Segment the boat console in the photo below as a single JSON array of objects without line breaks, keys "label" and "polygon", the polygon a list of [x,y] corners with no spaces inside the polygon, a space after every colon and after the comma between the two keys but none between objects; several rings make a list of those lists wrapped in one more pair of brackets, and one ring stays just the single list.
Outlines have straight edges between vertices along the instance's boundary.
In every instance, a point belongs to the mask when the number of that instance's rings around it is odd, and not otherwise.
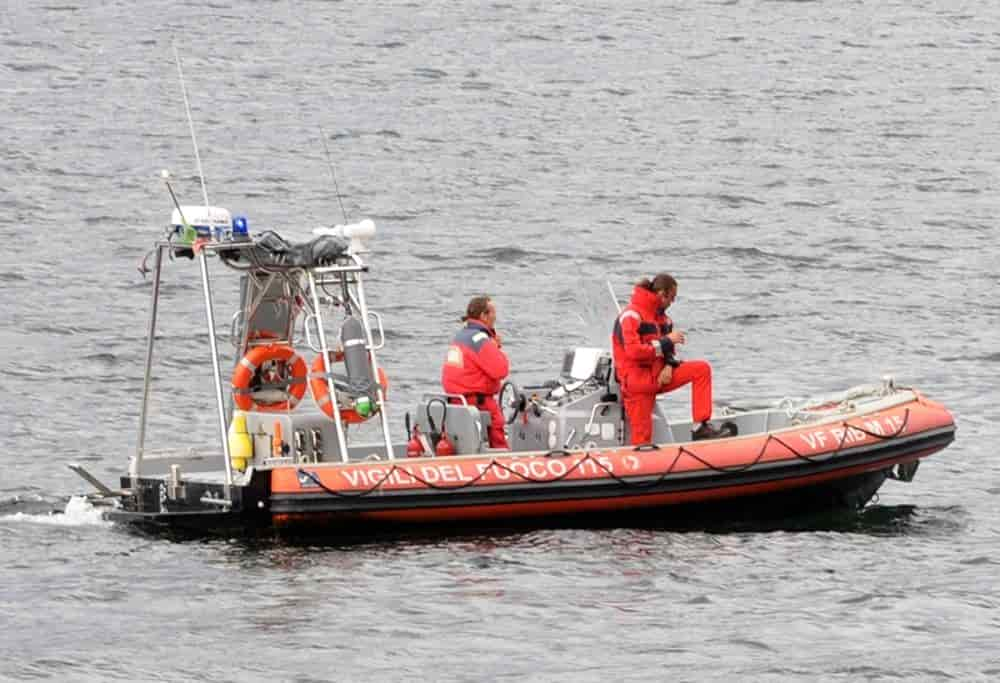
[{"label": "boat console", "polygon": [[[614,373],[610,350],[600,348],[580,347],[565,352],[562,368],[558,378],[539,384],[520,386],[512,382],[506,383],[501,392],[501,405],[508,423],[508,437],[513,450],[565,450],[577,448],[598,448],[618,446],[628,442],[628,430],[620,388]],[[653,410],[654,442],[663,443],[674,441],[671,427],[658,404]]]}]

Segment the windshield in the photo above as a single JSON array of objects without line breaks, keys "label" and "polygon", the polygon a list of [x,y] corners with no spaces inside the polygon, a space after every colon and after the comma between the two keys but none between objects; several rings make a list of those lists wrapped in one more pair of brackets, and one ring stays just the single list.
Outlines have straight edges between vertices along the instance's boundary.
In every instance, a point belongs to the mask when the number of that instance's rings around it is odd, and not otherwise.
[{"label": "windshield", "polygon": [[[609,281],[603,279],[580,282],[576,292],[576,316],[580,323],[580,332],[582,338],[588,346],[597,348],[610,349],[610,337],[614,323],[619,312],[616,302],[612,297]],[[620,292],[615,294],[620,297]]]}]

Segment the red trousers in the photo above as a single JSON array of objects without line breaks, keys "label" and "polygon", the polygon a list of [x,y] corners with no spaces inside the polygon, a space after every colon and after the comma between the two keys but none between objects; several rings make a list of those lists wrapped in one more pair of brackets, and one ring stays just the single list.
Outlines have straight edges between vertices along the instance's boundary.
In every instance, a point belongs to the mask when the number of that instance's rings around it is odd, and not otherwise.
[{"label": "red trousers", "polygon": [[[671,392],[687,384],[692,384],[692,418],[696,424],[711,419],[712,413],[712,382],[711,365],[705,360],[684,361],[674,369],[670,383],[660,388],[659,393]],[[630,443],[634,445],[652,442],[652,416],[657,394],[624,394],[624,404],[630,432]]]},{"label": "red trousers", "polygon": [[[510,449],[504,430],[506,422],[495,396],[486,395],[480,404],[479,399],[480,394],[466,394],[466,400],[469,405],[483,411],[487,412],[492,416],[488,434],[489,448],[495,448]],[[460,403],[458,399],[450,399],[451,403]]]}]

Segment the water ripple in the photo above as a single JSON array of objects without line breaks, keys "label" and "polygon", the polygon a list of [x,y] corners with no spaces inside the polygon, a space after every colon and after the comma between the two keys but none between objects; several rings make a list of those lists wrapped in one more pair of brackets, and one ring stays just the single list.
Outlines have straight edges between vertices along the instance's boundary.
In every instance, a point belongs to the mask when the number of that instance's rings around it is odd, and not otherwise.
[{"label": "water ripple", "polygon": [[[253,4],[254,32],[234,3],[148,3],[129,13],[112,4],[7,2],[1,23],[4,149],[0,150],[0,301],[3,307],[5,466],[0,492],[0,595],[5,619],[0,678],[208,680],[394,680],[432,675],[438,681],[996,679],[998,496],[993,452],[1000,419],[991,390],[998,385],[997,225],[1000,203],[990,157],[997,40],[984,27],[1000,26],[1000,4],[978,2],[974,12],[947,2],[843,4],[722,2],[568,7],[557,3],[385,4],[365,13],[345,2]],[[949,406],[961,424],[955,444],[923,462],[913,483],[888,482],[861,514],[695,525],[668,510],[626,528],[496,529],[441,538],[432,534],[346,539],[207,539],[148,537],[66,514],[71,495],[87,487],[65,464],[78,461],[114,488],[135,452],[150,285],[133,274],[172,205],[157,171],[167,165],[181,203],[204,201],[169,37],[179,44],[209,202],[300,234],[340,213],[329,164],[350,221],[372,215],[379,223],[366,289],[388,328],[382,360],[393,379],[391,428],[399,438],[403,413],[439,379],[441,357],[466,300],[479,291],[494,295],[516,382],[555,371],[565,347],[606,342],[614,309],[606,284],[621,296],[640,278],[664,269],[680,278],[681,296],[669,312],[690,334],[687,354],[712,361],[715,405],[741,405],[873,381],[886,372]],[[218,442],[198,264],[179,259],[167,263],[148,423],[150,445]],[[211,260],[217,324],[224,327],[239,298],[236,277]],[[691,394],[685,389],[661,401],[688,420]],[[317,140],[317,121],[327,127],[330,159]],[[585,318],[581,297],[590,284],[597,292]]]}]

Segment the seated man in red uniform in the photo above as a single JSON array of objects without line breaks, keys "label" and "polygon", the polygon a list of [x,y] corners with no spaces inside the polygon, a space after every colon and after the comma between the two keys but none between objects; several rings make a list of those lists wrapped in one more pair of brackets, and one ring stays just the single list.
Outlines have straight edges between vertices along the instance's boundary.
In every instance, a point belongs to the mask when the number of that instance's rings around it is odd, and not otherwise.
[{"label": "seated man in red uniform", "polygon": [[501,347],[501,341],[495,330],[496,312],[493,302],[487,296],[476,296],[469,301],[466,314],[462,319],[466,324],[455,336],[449,348],[442,369],[442,385],[446,393],[463,395],[471,406],[490,413],[489,444],[491,448],[510,449],[504,431],[505,421],[496,398],[503,380],[509,373],[509,362]]},{"label": "seated man in red uniform", "polygon": [[622,394],[633,445],[652,442],[652,416],[657,394],[672,391],[690,383],[693,390],[692,416],[695,423],[700,423],[692,432],[692,439],[716,438],[730,434],[716,429],[709,424],[712,414],[712,388],[711,365],[705,360],[679,361],[674,356],[675,347],[686,342],[683,331],[674,330],[672,321],[665,313],[676,297],[678,283],[670,274],[660,273],[651,280],[645,278],[635,286],[631,300],[616,321],[612,337],[613,359]]}]

